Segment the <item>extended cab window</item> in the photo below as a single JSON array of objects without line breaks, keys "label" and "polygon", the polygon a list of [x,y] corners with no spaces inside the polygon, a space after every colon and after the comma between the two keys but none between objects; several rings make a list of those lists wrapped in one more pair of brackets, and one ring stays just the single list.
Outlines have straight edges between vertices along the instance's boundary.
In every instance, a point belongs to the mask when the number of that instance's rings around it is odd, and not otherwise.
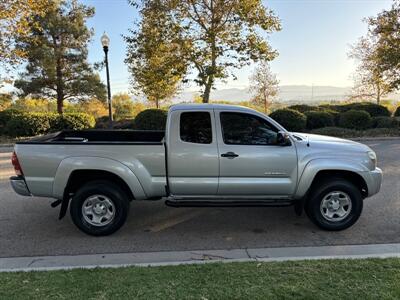
[{"label": "extended cab window", "polygon": [[208,144],[212,143],[212,135],[211,118],[209,112],[183,112],[180,117],[180,136],[182,141],[193,143]]},{"label": "extended cab window", "polygon": [[223,138],[225,144],[248,145],[276,145],[276,141],[278,129],[265,120],[257,116],[245,113],[227,112],[222,112],[220,116]]}]

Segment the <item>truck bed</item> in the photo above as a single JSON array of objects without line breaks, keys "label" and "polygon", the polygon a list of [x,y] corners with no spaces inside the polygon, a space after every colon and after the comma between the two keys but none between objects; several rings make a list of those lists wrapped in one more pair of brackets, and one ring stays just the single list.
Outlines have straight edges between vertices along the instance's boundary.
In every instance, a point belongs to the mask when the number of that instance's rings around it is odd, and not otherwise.
[{"label": "truck bed", "polygon": [[97,144],[117,144],[121,143],[126,144],[162,144],[165,135],[165,131],[153,131],[145,130],[147,131],[133,130],[82,130],[78,131],[66,130],[30,139],[30,140],[18,142],[18,144],[46,144],[50,143],[59,144],[80,144],[84,143]]},{"label": "truck bed", "polygon": [[75,168],[88,170],[97,169],[108,171],[116,174],[120,171],[128,184],[135,180],[135,175],[145,194],[137,197],[138,199],[163,196],[165,192],[165,148],[163,144],[164,131],[103,130],[83,130],[81,131],[64,131],[34,138],[30,140],[16,143],[15,150],[24,173],[26,183],[31,193],[36,196],[59,198],[56,189],[61,185],[56,182],[61,178],[65,179],[64,172],[72,172]]}]

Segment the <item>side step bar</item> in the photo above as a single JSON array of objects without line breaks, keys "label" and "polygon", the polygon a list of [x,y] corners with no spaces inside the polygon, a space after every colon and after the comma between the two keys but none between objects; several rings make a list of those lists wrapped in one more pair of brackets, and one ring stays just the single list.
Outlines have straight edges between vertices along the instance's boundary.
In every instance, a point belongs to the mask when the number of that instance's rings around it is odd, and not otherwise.
[{"label": "side step bar", "polygon": [[196,200],[173,200],[169,199],[165,201],[166,206],[177,207],[283,207],[290,206],[294,204],[294,200]]}]

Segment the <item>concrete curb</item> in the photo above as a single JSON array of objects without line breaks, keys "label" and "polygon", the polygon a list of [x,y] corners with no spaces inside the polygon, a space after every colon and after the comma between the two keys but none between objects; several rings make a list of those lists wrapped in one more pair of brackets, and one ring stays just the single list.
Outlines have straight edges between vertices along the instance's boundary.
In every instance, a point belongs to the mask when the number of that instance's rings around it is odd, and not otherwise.
[{"label": "concrete curb", "polygon": [[198,264],[214,262],[240,262],[259,261],[264,262],[298,260],[333,259],[381,258],[396,257],[400,257],[400,244],[347,245],[341,246],[301,247],[267,248],[253,249],[211,250],[177,251],[126,253],[82,255],[64,256],[15,257],[13,258],[0,258],[0,272],[33,271],[66,270],[80,268],[88,269],[95,268],[112,268],[132,266],[158,266],[188,264]]}]

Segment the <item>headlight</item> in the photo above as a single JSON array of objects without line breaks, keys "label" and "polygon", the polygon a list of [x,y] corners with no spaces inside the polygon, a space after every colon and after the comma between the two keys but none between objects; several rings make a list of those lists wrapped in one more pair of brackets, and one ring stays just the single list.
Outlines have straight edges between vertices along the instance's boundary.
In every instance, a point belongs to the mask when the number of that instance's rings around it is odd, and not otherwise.
[{"label": "headlight", "polygon": [[376,152],[370,151],[367,152],[369,158],[372,162],[374,166],[375,169],[377,166],[377,157],[375,153]]}]

